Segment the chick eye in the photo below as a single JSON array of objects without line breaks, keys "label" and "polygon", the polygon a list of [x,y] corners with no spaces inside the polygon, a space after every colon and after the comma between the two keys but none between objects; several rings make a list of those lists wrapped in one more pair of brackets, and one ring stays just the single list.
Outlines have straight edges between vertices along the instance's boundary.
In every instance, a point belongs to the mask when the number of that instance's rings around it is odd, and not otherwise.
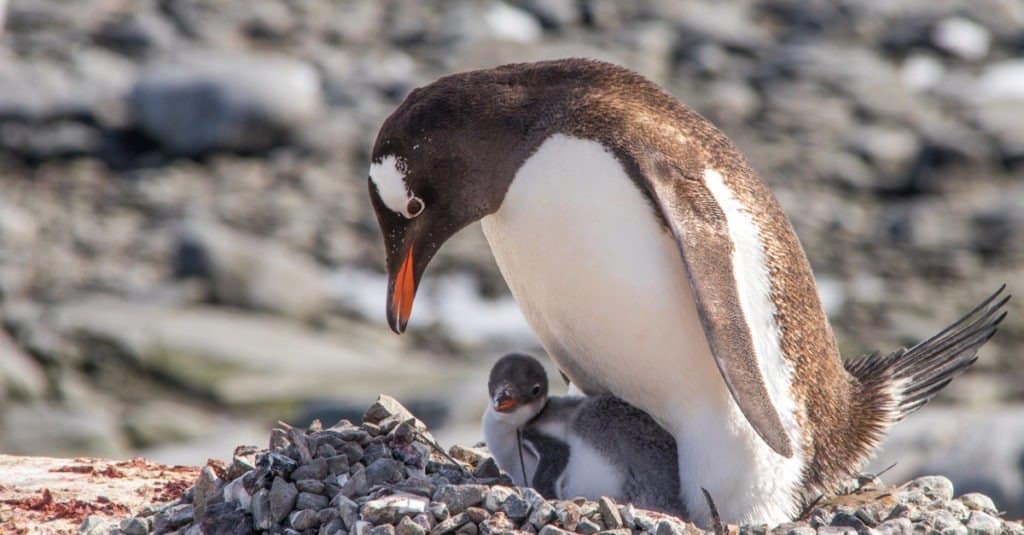
[{"label": "chick eye", "polygon": [[534,396],[540,395],[541,391],[541,386],[538,384],[534,384],[531,390],[531,394]]},{"label": "chick eye", "polygon": [[422,212],[425,207],[423,201],[419,198],[414,196],[407,201],[406,211],[409,217],[412,218],[418,216]]}]

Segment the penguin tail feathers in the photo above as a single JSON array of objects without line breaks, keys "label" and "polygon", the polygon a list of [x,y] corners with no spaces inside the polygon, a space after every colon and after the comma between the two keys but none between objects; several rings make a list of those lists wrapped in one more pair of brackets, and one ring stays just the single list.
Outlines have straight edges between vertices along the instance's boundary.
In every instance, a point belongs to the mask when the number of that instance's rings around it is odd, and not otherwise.
[{"label": "penguin tail feathers", "polygon": [[926,404],[941,390],[977,360],[977,351],[996,333],[998,325],[1006,316],[1005,305],[1012,296],[1004,293],[1007,288],[1005,284],[964,316],[935,335],[907,349],[903,348],[884,356],[877,352],[849,360],[845,364],[846,370],[857,379],[865,393],[870,392],[876,396],[888,398],[890,424],[901,420]]}]

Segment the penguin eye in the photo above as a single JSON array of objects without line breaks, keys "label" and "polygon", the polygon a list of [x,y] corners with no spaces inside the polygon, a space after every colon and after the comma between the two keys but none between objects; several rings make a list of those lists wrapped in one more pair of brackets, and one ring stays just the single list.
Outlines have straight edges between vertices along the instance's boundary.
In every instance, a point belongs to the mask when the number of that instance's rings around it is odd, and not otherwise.
[{"label": "penguin eye", "polygon": [[534,384],[531,390],[531,395],[536,396],[540,394],[541,392],[541,386],[538,384]]},{"label": "penguin eye", "polygon": [[425,207],[424,202],[419,198],[414,196],[407,201],[406,211],[410,219],[417,216],[422,212]]}]

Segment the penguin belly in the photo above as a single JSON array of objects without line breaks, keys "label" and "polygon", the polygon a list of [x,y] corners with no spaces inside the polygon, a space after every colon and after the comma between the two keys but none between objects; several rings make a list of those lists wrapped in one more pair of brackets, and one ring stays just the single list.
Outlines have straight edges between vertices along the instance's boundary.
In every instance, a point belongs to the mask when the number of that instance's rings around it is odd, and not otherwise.
[{"label": "penguin belly", "polygon": [[773,452],[758,437],[730,397],[707,344],[676,242],[618,160],[598,142],[556,134],[545,141],[517,172],[499,211],[482,219],[483,230],[505,280],[542,345],[574,384],[590,395],[609,392],[648,413],[677,439],[684,502],[697,522],[708,520],[700,486],[707,487],[729,521],[785,521],[800,477],[800,465],[779,467]]}]

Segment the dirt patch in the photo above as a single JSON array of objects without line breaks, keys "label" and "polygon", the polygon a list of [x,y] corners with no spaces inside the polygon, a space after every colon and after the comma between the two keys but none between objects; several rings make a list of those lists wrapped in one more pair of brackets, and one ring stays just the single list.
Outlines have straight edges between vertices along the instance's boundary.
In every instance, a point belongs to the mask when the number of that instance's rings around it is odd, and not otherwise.
[{"label": "dirt patch", "polygon": [[122,515],[127,514],[130,510],[127,506],[112,501],[108,498],[100,496],[93,501],[86,501],[75,499],[61,501],[55,500],[49,489],[43,489],[39,497],[32,497],[15,500],[4,500],[3,503],[24,511],[32,511],[37,513],[42,517],[41,521],[49,521],[63,519],[80,522],[90,514],[103,514],[107,516]]}]

